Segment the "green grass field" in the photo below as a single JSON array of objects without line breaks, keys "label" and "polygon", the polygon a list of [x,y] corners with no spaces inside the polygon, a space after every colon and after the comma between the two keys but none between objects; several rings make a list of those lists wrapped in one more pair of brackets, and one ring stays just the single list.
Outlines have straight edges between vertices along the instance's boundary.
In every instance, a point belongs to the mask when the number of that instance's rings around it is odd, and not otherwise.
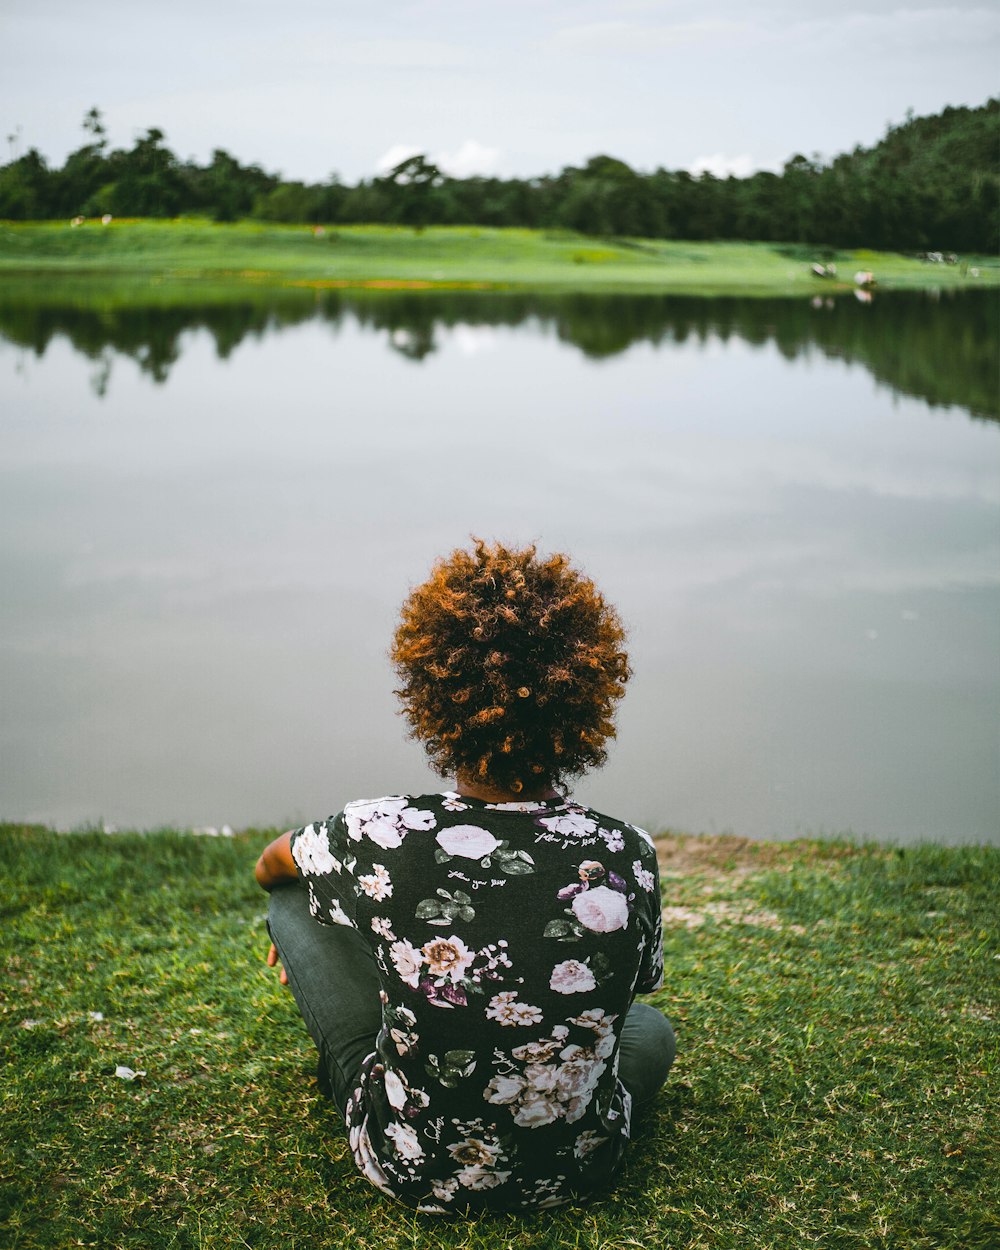
[{"label": "green grass field", "polygon": [[[675,1021],[680,1049],[674,1072],[631,1150],[618,1188],[584,1205],[550,1213],[462,1220],[421,1217],[379,1195],[353,1169],[336,1111],[316,1093],[311,1046],[289,995],[264,965],[266,900],[250,873],[266,832],[211,839],[175,834],[64,834],[0,826],[4,924],[0,1240],[4,1250],[69,1248],[361,1250],[537,1250],[789,1250],[876,1247],[880,1250],[986,1250],[1000,1239],[1000,1121],[997,1110],[1000,849],[854,847],[845,843],[748,843],[732,838],[667,837],[662,842],[667,987],[653,998]],[[146,1073],[134,1082],[115,1077],[119,1064]]]},{"label": "green grass field", "polygon": [[[673,291],[695,294],[817,294],[851,288],[856,270],[871,270],[883,289],[927,289],[1000,285],[1000,258],[962,258],[957,265],[937,264],[895,254],[862,251],[829,253],[809,246],[742,243],[698,243],[655,240],[598,240],[563,232],[435,226],[420,232],[401,227],[373,226],[327,227],[320,234],[311,227],[242,223],[222,225],[192,218],[172,221],[122,220],[104,226],[93,220],[76,229],[65,223],[0,223],[0,280],[28,274],[48,280],[60,275],[140,276],[159,283],[210,279],[262,283],[287,283],[318,287],[359,286],[411,289],[434,287]],[[809,266],[822,256],[837,262],[837,279],[818,279]]]}]

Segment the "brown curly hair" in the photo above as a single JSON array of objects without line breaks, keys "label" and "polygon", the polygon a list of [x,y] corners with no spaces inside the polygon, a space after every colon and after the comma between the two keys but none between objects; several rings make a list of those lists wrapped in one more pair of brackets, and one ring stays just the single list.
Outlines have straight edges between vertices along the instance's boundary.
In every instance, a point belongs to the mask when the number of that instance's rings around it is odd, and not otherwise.
[{"label": "brown curly hair", "polygon": [[460,773],[480,783],[514,794],[563,781],[605,762],[605,742],[614,736],[613,711],[630,675],[623,623],[590,580],[572,567],[564,554],[537,558],[535,545],[519,549],[475,539],[473,551],[459,549],[435,563],[430,578],[412,591],[403,604],[390,655],[401,684],[396,691],[413,736],[422,741],[433,765],[440,774]]}]

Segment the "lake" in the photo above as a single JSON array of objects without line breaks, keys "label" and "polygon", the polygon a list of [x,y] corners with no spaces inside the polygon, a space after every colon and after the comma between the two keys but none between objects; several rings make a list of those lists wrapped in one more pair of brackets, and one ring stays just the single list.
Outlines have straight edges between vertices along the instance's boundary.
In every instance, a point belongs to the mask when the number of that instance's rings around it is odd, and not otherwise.
[{"label": "lake", "polygon": [[618,606],[628,626],[635,676],[619,714],[619,735],[606,768],[574,786],[577,797],[655,829],[962,842],[1000,839],[1000,432],[997,393],[997,296],[988,293],[787,299],[249,290],[241,296],[87,294],[82,287],[65,294],[9,289],[0,296],[0,688],[0,817],[73,826],[286,826],[326,815],[358,796],[440,787],[396,715],[386,651],[398,604],[435,558],[476,534],[570,552]]}]

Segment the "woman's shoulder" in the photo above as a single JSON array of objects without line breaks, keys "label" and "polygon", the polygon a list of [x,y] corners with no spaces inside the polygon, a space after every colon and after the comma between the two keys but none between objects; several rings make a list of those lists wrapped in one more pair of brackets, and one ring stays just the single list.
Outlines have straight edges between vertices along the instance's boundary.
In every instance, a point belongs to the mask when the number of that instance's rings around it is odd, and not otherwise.
[{"label": "woman's shoulder", "polygon": [[339,814],[325,823],[332,834],[355,844],[367,840],[387,851],[400,848],[409,833],[441,831],[449,827],[464,827],[466,833],[491,831],[491,836],[502,838],[513,835],[514,828],[527,820],[534,828],[539,842],[557,844],[565,849],[604,845],[609,852],[628,852],[643,859],[656,858],[652,836],[633,822],[599,811],[565,795],[537,801],[492,803],[450,790],[425,794],[396,793],[374,798],[359,798],[347,802]]}]

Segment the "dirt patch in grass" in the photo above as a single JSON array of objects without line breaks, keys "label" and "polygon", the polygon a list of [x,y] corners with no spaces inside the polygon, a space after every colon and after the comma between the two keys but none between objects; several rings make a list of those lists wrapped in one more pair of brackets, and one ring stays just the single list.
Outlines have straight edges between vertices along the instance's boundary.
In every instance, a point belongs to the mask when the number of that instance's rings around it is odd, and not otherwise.
[{"label": "dirt patch in grass", "polygon": [[662,911],[663,922],[666,926],[696,929],[711,920],[721,924],[738,924],[780,932],[787,930],[802,936],[806,933],[805,927],[798,924],[787,924],[773,911],[721,901],[704,903],[699,909],[680,906],[663,906]]},{"label": "dirt patch in grass", "polygon": [[666,876],[731,876],[739,879],[760,871],[787,868],[802,861],[802,843],[788,844],[758,841],[734,835],[685,835],[665,834],[654,839],[661,872]]}]

